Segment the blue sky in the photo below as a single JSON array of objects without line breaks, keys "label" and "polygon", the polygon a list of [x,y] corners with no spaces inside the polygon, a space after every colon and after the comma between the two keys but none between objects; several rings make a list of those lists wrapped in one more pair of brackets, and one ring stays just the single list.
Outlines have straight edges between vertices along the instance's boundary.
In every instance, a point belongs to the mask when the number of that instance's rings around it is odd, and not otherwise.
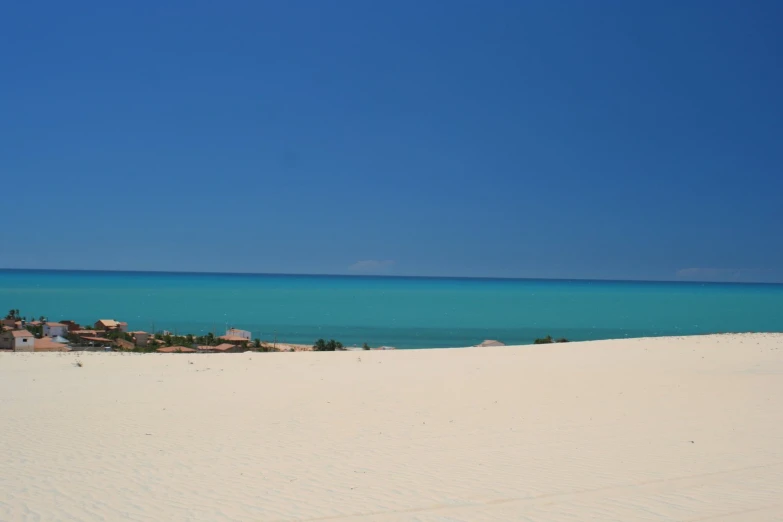
[{"label": "blue sky", "polygon": [[524,277],[738,280],[783,281],[783,137],[781,2],[524,2],[337,1],[189,2],[6,2],[0,9],[0,190],[6,225],[0,267]]}]

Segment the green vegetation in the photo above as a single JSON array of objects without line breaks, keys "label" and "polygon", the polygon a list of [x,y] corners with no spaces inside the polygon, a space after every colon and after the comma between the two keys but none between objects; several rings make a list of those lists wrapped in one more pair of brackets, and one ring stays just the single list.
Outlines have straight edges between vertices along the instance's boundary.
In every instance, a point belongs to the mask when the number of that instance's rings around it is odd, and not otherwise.
[{"label": "green vegetation", "polygon": [[131,334],[117,330],[111,330],[106,333],[106,338],[113,340],[121,339],[132,342],[133,338]]},{"label": "green vegetation", "polygon": [[535,339],[534,344],[543,344],[560,343],[564,343],[569,342],[568,339],[564,338],[552,339],[551,335],[547,335],[547,336],[543,338],[539,338]]},{"label": "green vegetation", "polygon": [[365,350],[371,350],[371,347],[365,342],[362,347]]},{"label": "green vegetation", "polygon": [[210,332],[203,336],[196,336],[194,339],[195,344],[205,346],[215,346],[221,344],[221,341],[214,333]]},{"label": "green vegetation", "polygon": [[182,346],[191,347],[195,345],[206,346],[215,346],[221,344],[222,341],[211,332],[202,336],[196,336],[192,334],[178,335],[173,335],[169,333],[157,332],[152,336],[155,340],[167,346]]},{"label": "green vegetation", "polygon": [[314,351],[333,351],[343,348],[343,344],[339,342],[332,339],[326,341],[323,339],[318,339],[313,346]]},{"label": "green vegetation", "polygon": [[27,330],[31,333],[37,338],[41,338],[43,335],[43,326],[37,325],[39,326],[27,325]]},{"label": "green vegetation", "polygon": [[147,346],[135,346],[131,351],[130,349],[131,352],[140,353],[149,353],[156,352],[158,346],[154,345],[149,345]]},{"label": "green vegetation", "polygon": [[276,348],[276,344],[271,344],[267,342],[261,341],[257,339],[258,345],[254,341],[254,346],[258,351],[263,352],[275,352],[280,351]]}]

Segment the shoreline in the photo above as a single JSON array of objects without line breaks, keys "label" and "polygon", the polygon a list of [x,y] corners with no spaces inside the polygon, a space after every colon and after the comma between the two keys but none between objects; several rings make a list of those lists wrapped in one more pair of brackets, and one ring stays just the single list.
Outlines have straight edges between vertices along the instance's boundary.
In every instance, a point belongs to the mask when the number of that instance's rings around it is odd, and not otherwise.
[{"label": "shoreline", "polygon": [[25,316],[45,314],[52,320],[71,320],[85,325],[107,315],[128,323],[128,329],[154,333],[162,329],[197,336],[220,335],[231,326],[251,332],[253,338],[297,344],[312,344],[319,338],[332,338],[346,345],[388,345],[404,348],[447,347],[478,344],[487,339],[497,339],[507,344],[525,344],[547,335],[577,340],[711,333],[718,332],[783,331],[783,318],[776,312],[783,304],[783,285],[676,284],[653,282],[498,279],[358,278],[285,275],[215,275],[126,272],[53,272],[1,271],[0,284],[6,305],[18,308]]},{"label": "shoreline", "polygon": [[[702,338],[737,336],[783,336],[783,332],[771,331],[767,332],[725,332],[637,337],[610,338],[589,340],[568,340],[561,342],[554,340],[548,343],[504,344],[482,346],[481,344],[460,346],[434,347],[372,347],[368,349],[357,346],[348,346],[333,351],[355,353],[373,351],[406,351],[460,350],[503,347],[508,348],[527,348],[534,347],[546,348],[562,344],[575,345],[587,345],[593,343],[607,343],[629,341],[627,342],[658,340],[662,341],[671,340],[680,341],[695,338]],[[219,355],[228,355],[232,353],[281,353],[304,352],[317,352],[312,345],[299,343],[277,342],[261,340],[262,349],[255,347],[251,344],[244,349],[226,352]],[[83,352],[96,353],[152,354],[159,353],[154,350],[139,351],[113,345],[113,350],[107,352],[100,346],[69,345],[69,349],[64,352],[83,353]],[[187,352],[182,353],[188,355],[196,354],[201,355],[215,354],[205,350],[193,353]],[[16,352],[12,350],[0,349],[0,353],[29,353],[31,352]],[[32,353],[50,353],[46,349]],[[165,344],[159,346],[166,348]],[[177,352],[168,352],[178,354]]]}]

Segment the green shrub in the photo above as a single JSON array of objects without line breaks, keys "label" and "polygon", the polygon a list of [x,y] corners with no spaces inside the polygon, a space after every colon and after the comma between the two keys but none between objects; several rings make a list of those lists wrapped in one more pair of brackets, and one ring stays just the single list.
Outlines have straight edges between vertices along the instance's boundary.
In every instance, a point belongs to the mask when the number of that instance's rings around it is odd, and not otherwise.
[{"label": "green shrub", "polygon": [[314,351],[334,351],[343,348],[343,344],[339,342],[332,339],[326,341],[323,339],[318,339],[313,346]]}]

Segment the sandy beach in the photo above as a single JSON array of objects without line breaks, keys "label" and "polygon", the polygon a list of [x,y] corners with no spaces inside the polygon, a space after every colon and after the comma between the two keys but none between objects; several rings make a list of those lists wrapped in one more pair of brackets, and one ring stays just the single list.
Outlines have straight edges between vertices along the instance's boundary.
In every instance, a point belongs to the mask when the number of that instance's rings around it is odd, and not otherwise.
[{"label": "sandy beach", "polygon": [[606,341],[537,346],[375,352],[211,354],[0,353],[0,520],[87,521],[97,520],[292,521],[336,520],[419,521],[671,521],[783,521],[783,334],[749,334]]}]

